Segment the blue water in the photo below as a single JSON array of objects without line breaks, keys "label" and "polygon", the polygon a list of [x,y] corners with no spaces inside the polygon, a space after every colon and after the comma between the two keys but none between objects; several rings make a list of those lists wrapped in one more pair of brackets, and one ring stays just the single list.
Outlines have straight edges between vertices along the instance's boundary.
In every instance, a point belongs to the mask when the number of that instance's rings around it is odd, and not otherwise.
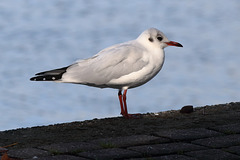
[{"label": "blue water", "polygon": [[158,1],[154,0],[129,0],[103,0],[99,1],[87,0],[53,0],[49,1],[35,0],[9,0],[0,2],[0,98],[0,130],[19,128],[97,118],[119,116],[120,110],[116,89],[100,89],[86,86],[70,84],[63,84],[48,82],[32,82],[28,79],[38,72],[66,66],[78,59],[87,58],[95,54],[102,49],[114,44],[134,39],[143,31],[151,27],[155,27],[163,31],[169,39],[179,42],[184,46],[183,48],[171,47],[166,48],[166,60],[162,70],[155,78],[143,86],[128,91],[128,100],[129,112],[136,113],[156,112],[181,108],[184,105],[191,104],[195,106],[232,102],[240,100],[240,19],[240,0],[219,0],[218,2],[206,0],[197,1],[185,0]]}]

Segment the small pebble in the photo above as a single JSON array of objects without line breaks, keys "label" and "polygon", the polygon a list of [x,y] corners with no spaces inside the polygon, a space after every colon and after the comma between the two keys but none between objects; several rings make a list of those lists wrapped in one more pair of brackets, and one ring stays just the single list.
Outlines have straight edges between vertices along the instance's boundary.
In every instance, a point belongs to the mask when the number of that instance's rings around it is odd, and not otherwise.
[{"label": "small pebble", "polygon": [[192,113],[193,111],[193,106],[192,105],[189,105],[182,107],[180,111],[180,113]]}]

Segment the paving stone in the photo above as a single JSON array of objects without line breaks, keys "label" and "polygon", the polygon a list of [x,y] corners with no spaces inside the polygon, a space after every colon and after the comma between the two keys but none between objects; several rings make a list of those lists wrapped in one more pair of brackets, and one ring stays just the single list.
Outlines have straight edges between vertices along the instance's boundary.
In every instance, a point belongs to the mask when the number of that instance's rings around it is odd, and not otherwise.
[{"label": "paving stone", "polygon": [[213,129],[223,133],[230,134],[235,134],[240,133],[240,123],[235,124],[225,125],[224,125],[213,127],[210,128]]},{"label": "paving stone", "polygon": [[224,135],[223,133],[215,132],[217,131],[210,130],[203,128],[194,128],[192,129],[177,129],[165,130],[155,133],[158,136],[166,137],[171,139],[178,140],[190,140],[202,138],[217,136]]},{"label": "paving stone", "polygon": [[227,152],[228,150],[228,152],[240,155],[240,146],[233,146],[226,149]]},{"label": "paving stone", "polygon": [[27,159],[24,160],[90,160],[85,158],[69,155],[55,155],[57,156],[51,156],[37,158]]},{"label": "paving stone", "polygon": [[79,153],[78,155],[84,157],[94,159],[100,160],[115,159],[120,159],[129,158],[140,157],[141,155],[142,154],[134,151],[133,151],[125,149],[116,148],[112,148],[110,149],[106,149],[91,151]]},{"label": "paving stone", "polygon": [[129,159],[132,160],[198,160],[195,158],[183,155],[179,155],[175,154],[177,155],[169,155],[157,157],[151,157],[143,158],[139,158]]},{"label": "paving stone", "polygon": [[70,143],[60,143],[54,144],[43,146],[38,147],[38,148],[46,150],[50,152],[59,154],[59,153],[63,154],[64,153],[73,153],[86,151],[90,150],[101,149],[101,147],[94,144],[87,143],[83,142],[74,142]]},{"label": "paving stone", "polygon": [[216,137],[206,138],[193,141],[192,142],[192,143],[201,145],[214,148],[219,148],[228,147],[236,145],[240,145],[240,134],[234,134],[236,135],[231,135]]},{"label": "paving stone", "polygon": [[32,148],[25,148],[21,149],[17,149],[9,150],[8,152],[8,156],[14,158],[26,159],[28,158],[39,157],[48,156],[51,154],[48,152],[40,149]]},{"label": "paving stone", "polygon": [[167,144],[162,144],[148,145],[132,147],[129,147],[128,149],[136,151],[145,154],[143,155],[148,155],[152,156],[157,155],[161,155],[168,154],[177,153],[179,154],[184,152],[187,151],[202,150],[207,148],[205,147],[204,147],[188,143],[165,143]]},{"label": "paving stone", "polygon": [[132,136],[120,137],[112,138],[108,138],[100,139],[92,141],[90,142],[93,143],[100,145],[100,146],[105,148],[110,147],[124,147],[140,145],[148,144],[165,143],[171,141],[166,138],[157,137],[153,136],[143,135],[136,135]]},{"label": "paving stone", "polygon": [[196,158],[200,160],[239,160],[240,158],[240,156],[235,155],[227,152],[225,152],[219,149],[208,149],[210,150],[205,150],[195,151],[184,153],[185,154]]}]

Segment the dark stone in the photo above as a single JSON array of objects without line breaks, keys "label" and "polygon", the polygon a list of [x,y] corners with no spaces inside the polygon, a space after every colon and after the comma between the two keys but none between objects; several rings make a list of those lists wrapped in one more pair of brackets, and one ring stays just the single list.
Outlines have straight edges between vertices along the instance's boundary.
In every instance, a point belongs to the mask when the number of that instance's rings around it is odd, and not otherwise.
[{"label": "dark stone", "polygon": [[223,133],[217,132],[213,130],[209,130],[204,128],[194,128],[190,129],[173,129],[163,130],[159,132],[154,133],[158,136],[169,138],[175,140],[181,140],[188,141],[196,139],[203,138],[211,137],[224,135]]},{"label": "dark stone", "polygon": [[208,150],[194,151],[186,153],[185,154],[196,158],[200,160],[209,160],[207,159],[212,160],[239,160],[240,158],[240,156],[235,155],[227,152],[225,152],[219,149],[210,149]]},{"label": "dark stone", "polygon": [[182,107],[180,111],[180,113],[192,113],[193,111],[193,106],[192,105],[189,105]]},{"label": "dark stone", "polygon": [[141,153],[140,153],[133,151],[125,149],[117,148],[112,148],[110,149],[106,149],[91,151],[79,153],[78,155],[84,157],[94,159],[100,160],[117,159],[131,158],[138,157],[142,156]]}]

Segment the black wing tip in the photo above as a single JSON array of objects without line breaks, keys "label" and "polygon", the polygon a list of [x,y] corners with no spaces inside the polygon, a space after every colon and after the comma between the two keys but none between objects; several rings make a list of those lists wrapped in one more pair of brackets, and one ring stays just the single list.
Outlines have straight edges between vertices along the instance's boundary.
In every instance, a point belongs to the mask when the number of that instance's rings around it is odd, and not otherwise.
[{"label": "black wing tip", "polygon": [[30,81],[55,81],[60,79],[62,78],[58,75],[54,76],[46,75],[48,76],[38,76],[30,78]]},{"label": "black wing tip", "polygon": [[[30,81],[47,81],[47,79],[42,76],[38,76],[30,78]],[[49,81],[49,80],[48,79],[48,81]]]},{"label": "black wing tip", "polygon": [[32,77],[31,79],[30,77],[30,81],[36,81],[36,77]]},{"label": "black wing tip", "polygon": [[35,77],[30,78],[30,81],[54,81],[59,80],[63,77],[62,76],[66,71],[69,66],[67,67],[65,67],[57,69],[47,71],[41,72],[35,74]]}]

